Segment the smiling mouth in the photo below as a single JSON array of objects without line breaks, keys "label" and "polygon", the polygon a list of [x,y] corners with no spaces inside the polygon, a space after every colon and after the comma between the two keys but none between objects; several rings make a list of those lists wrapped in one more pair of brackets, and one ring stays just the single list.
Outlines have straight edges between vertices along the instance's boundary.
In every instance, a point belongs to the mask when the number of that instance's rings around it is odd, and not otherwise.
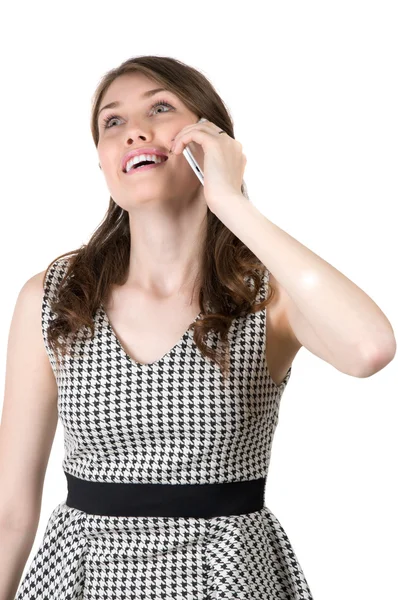
[{"label": "smiling mouth", "polygon": [[142,162],[137,164],[136,168],[132,167],[128,172],[124,171],[123,172],[128,175],[131,175],[136,173],[139,172],[150,170],[160,166],[164,165],[167,160],[167,158],[161,162],[146,161],[142,161]]},{"label": "smiling mouth", "polygon": [[158,165],[162,164],[168,160],[168,156],[163,156],[161,162],[147,161],[142,161],[133,165],[129,170],[130,171],[126,171],[126,169],[123,169],[123,172],[127,174],[131,172],[132,170],[136,170],[149,165]]}]

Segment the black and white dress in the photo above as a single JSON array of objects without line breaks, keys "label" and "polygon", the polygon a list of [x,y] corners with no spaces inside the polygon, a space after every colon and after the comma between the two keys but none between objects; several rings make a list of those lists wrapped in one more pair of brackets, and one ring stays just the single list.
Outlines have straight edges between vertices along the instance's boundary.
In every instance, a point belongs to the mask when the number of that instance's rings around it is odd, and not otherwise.
[{"label": "black and white dress", "polygon": [[[45,283],[42,310],[42,329],[46,348],[58,385],[58,413],[64,429],[64,456],[62,467],[70,485],[77,482],[102,488],[98,482],[117,484],[158,484],[160,497],[167,484],[183,486],[240,482],[253,483],[266,481],[280,400],[291,374],[291,368],[279,386],[271,378],[265,361],[266,309],[234,320],[228,334],[230,346],[230,371],[224,386],[219,367],[200,352],[193,341],[193,329],[188,329],[172,349],[154,363],[143,365],[136,362],[125,352],[112,327],[102,305],[95,314],[95,336],[81,335],[74,343],[74,355],[57,368],[46,338],[47,326],[54,315],[50,306],[67,265],[68,257],[55,261],[48,272]],[[21,582],[15,600],[41,599],[66,600],[313,600],[301,567],[285,531],[277,518],[263,502],[256,510],[242,514],[224,514],[208,517],[178,516],[118,516],[111,513],[95,514],[68,505],[66,499],[55,507],[49,518],[42,541]],[[269,273],[266,269],[258,300],[266,297]],[[219,335],[210,333],[206,343],[217,347]],[[193,493],[189,505],[193,507],[198,496]]]}]

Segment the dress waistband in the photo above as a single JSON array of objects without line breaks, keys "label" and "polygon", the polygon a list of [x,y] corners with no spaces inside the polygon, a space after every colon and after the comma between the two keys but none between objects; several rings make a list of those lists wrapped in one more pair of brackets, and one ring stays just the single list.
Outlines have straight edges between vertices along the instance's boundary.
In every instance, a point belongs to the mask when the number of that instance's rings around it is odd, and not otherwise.
[{"label": "dress waistband", "polygon": [[113,516],[141,516],[209,518],[221,516],[245,514],[261,510],[264,504],[265,477],[255,480],[206,484],[166,484],[122,483],[91,481],[78,478],[65,471],[68,488],[67,505],[90,514]]}]

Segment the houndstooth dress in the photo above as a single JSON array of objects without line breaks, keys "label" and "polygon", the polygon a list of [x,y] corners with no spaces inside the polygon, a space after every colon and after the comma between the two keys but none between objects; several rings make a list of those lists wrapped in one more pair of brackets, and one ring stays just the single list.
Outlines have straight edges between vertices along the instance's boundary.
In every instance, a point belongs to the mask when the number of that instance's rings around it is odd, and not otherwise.
[{"label": "houndstooth dress", "polygon": [[[81,336],[74,343],[75,356],[56,369],[54,356],[47,342],[46,331],[53,314],[50,306],[69,261],[63,256],[50,267],[45,281],[42,311],[42,329],[46,348],[58,385],[58,413],[64,429],[64,456],[62,467],[66,475],[93,482],[180,484],[203,484],[266,479],[281,397],[290,377],[291,367],[279,386],[272,381],[265,361],[266,309],[234,320],[229,331],[230,355],[230,373],[223,387],[219,367],[202,354],[193,342],[193,329],[187,330],[174,347],[159,360],[147,365],[138,364],[125,352],[114,331],[102,305],[95,314],[95,337]],[[20,584],[15,600],[41,599],[66,600],[312,600],[311,592],[285,530],[268,507],[245,514],[222,515],[210,518],[176,516],[115,516],[91,514],[69,506],[64,500],[54,508],[48,520],[43,538]],[[259,295],[262,301],[266,296],[269,273],[266,269]],[[219,342],[217,334],[206,338],[214,349]]]}]

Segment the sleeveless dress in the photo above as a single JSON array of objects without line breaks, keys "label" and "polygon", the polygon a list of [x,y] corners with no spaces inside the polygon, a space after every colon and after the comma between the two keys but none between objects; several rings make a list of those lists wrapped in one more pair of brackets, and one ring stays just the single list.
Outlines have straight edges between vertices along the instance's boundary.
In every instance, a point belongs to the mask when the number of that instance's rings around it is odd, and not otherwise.
[{"label": "sleeveless dress", "polygon": [[[45,345],[58,385],[58,414],[64,429],[64,472],[84,480],[102,482],[177,484],[197,484],[253,480],[267,476],[273,438],[278,419],[279,402],[291,375],[291,366],[280,386],[271,379],[265,360],[266,310],[233,319],[228,335],[230,346],[230,371],[224,387],[219,367],[200,352],[193,340],[193,329],[188,329],[172,349],[154,363],[143,365],[134,361],[124,350],[113,329],[102,304],[94,316],[95,334],[92,340],[88,334],[74,341],[75,356],[57,369],[53,353],[47,342],[46,330],[54,315],[50,306],[67,266],[68,256],[54,261],[47,274],[42,305],[42,329]],[[74,600],[313,600],[301,567],[285,531],[277,518],[268,507],[246,514],[223,515],[210,518],[149,516],[114,516],[91,514],[69,506],[63,501],[51,512],[41,543],[20,584],[15,600],[41,599]],[[269,273],[266,269],[257,301],[266,297]],[[207,344],[217,347],[219,334],[209,332]]]}]

